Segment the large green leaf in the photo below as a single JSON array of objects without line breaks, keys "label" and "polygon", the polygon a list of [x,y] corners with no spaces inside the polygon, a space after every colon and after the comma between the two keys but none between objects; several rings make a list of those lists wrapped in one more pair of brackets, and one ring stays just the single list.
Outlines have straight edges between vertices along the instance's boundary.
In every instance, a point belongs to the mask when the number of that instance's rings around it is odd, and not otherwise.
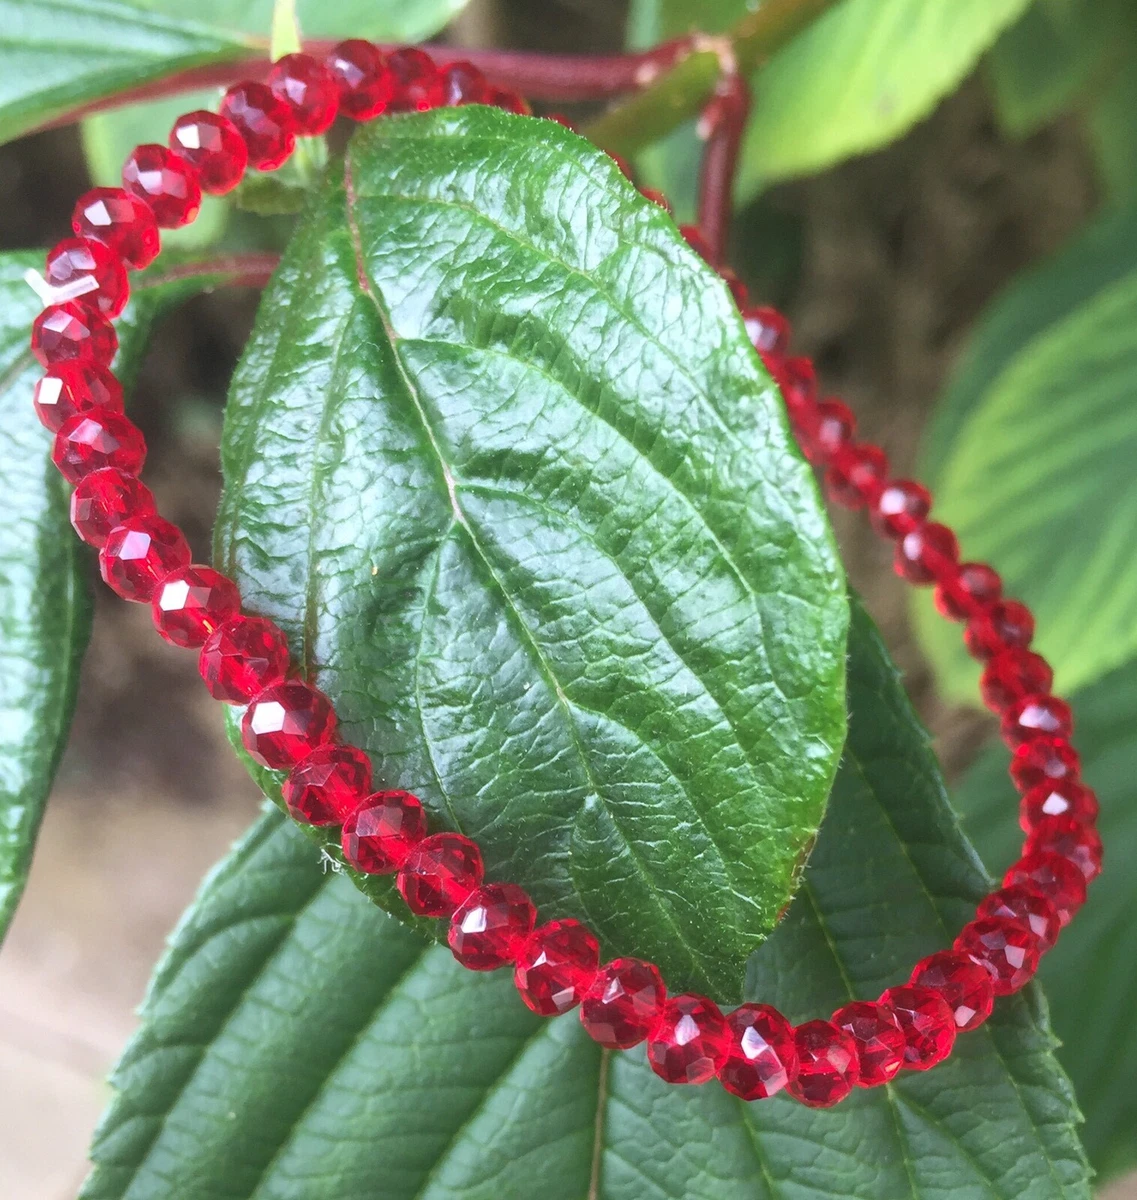
[{"label": "large green leaf", "polygon": [[[754,78],[755,103],[743,150],[737,191],[745,199],[773,181],[820,170],[844,159],[877,148],[900,136],[954,89],[1003,30],[1022,14],[1030,0],[840,0],[769,60]],[[640,45],[695,29],[721,33],[755,7],[746,0],[633,0],[630,30]]]},{"label": "large green leaf", "polygon": [[234,380],[221,453],[226,484],[218,525],[218,552],[252,606],[281,621],[302,664],[334,697],[349,735],[372,751],[381,779],[419,792],[436,819],[478,838],[492,873],[519,879],[547,911],[587,917],[613,945],[657,957],[675,978],[736,998],[746,957],[789,899],[823,810],[842,740],[846,600],[837,558],[814,485],[788,434],[782,409],[723,285],[686,247],[668,216],[638,195],[604,154],[554,123],[479,108],[392,119],[361,131],[286,255]]},{"label": "large green leaf", "polygon": [[[1068,1083],[1054,1062],[1038,994],[1003,1003],[983,1031],[961,1038],[949,1063],[819,1113],[784,1098],[746,1106],[713,1085],[698,1089],[667,1088],[647,1069],[641,1050],[612,1057],[588,1041],[574,1015],[543,1023],[521,1007],[507,974],[475,975],[366,903],[341,877],[320,870],[313,849],[275,812],[260,823],[210,881],[180,929],[149,993],[141,1029],[115,1071],[116,1098],[97,1136],[84,1200],[165,1200],[175,1179],[178,1200],[338,1198],[342,1200],[519,1200],[537,1195],[550,1200],[720,1200],[860,1198],[867,1200],[985,1200],[993,1195],[1033,1200],[1090,1195]],[[804,889],[755,961],[751,985],[798,1020],[902,978],[916,957],[946,943],[984,884],[982,872],[954,822],[928,745],[869,622],[858,614],[850,641],[850,741]]]},{"label": "large green leaf", "polygon": [[[1086,1122],[1082,1135],[1094,1167],[1107,1176],[1137,1165],[1137,1094],[1132,1083],[1137,1074],[1137,1028],[1133,1020],[1133,998],[1137,993],[1137,879],[1130,865],[1137,854],[1137,669],[1132,664],[1072,697],[1086,780],[1098,790],[1102,805],[1100,827],[1106,846],[1106,869],[1090,890],[1090,899],[1056,949],[1044,959],[1041,974],[1049,999],[1055,1032],[1062,1044],[1058,1055],[1073,1079]],[[992,747],[966,776],[955,794],[967,827],[985,856],[1001,865],[1012,855],[1021,836],[1007,817],[1016,802],[1006,778],[1007,756],[1001,747]]]},{"label": "large green leaf", "polygon": [[[1088,683],[1137,654],[1137,628],[1131,618],[1137,599],[1137,490],[1132,485],[1132,465],[1137,455],[1137,411],[1130,401],[1137,381],[1137,218],[1114,217],[1084,237],[1058,260],[1018,284],[989,317],[941,405],[923,469],[937,496],[937,514],[958,531],[966,556],[992,561],[1003,575],[1009,593],[1021,596],[1037,611],[1039,648],[1053,661],[1059,687],[1069,690]],[[958,630],[940,621],[924,596],[916,606],[918,626],[944,692],[955,700],[977,703],[977,669],[961,648]]]}]

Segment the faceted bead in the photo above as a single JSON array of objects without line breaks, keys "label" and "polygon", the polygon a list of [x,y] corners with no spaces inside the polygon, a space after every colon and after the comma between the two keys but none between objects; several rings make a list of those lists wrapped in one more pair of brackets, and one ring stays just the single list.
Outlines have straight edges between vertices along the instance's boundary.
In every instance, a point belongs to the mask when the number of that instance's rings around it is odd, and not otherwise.
[{"label": "faceted bead", "polygon": [[329,741],[317,747],[291,770],[282,788],[282,797],[290,814],[298,821],[317,826],[342,824],[368,799],[372,786],[371,764],[368,756],[356,747]]},{"label": "faceted bead", "polygon": [[386,61],[393,80],[394,91],[390,105],[390,111],[425,111],[442,106],[445,101],[445,91],[442,75],[430,56],[423,51],[414,47],[405,47],[392,53]]},{"label": "faceted bead", "polygon": [[104,366],[109,365],[117,349],[117,337],[113,327],[105,317],[85,306],[75,302],[46,307],[33,322],[31,347],[40,364],[49,367],[75,362]]},{"label": "faceted bead", "polygon": [[977,1028],[991,1015],[994,1002],[994,991],[991,980],[986,970],[961,953],[941,951],[919,962],[914,969],[909,982],[916,987],[930,988],[943,998],[952,1012],[957,1030],[962,1032]]},{"label": "faceted bead", "polygon": [[1008,995],[1023,987],[1033,976],[1037,969],[1040,951],[1038,941],[1033,933],[1019,921],[1001,917],[983,917],[969,923],[961,932],[954,944],[956,950],[972,959],[989,972],[996,996]]},{"label": "faceted bead", "polygon": [[50,369],[36,384],[32,401],[41,423],[49,430],[56,433],[67,420],[77,415],[95,410],[121,412],[123,408],[123,391],[120,383],[107,368],[92,363],[64,363]]},{"label": "faceted bead", "polygon": [[1001,713],[1029,694],[1047,694],[1053,682],[1053,671],[1042,657],[1026,649],[1014,648],[1001,651],[989,660],[981,677],[980,687],[984,702],[992,712]]},{"label": "faceted bead", "polygon": [[927,489],[918,483],[908,480],[891,480],[883,487],[870,507],[870,521],[878,533],[885,537],[900,538],[924,522],[931,508],[931,496]]},{"label": "faceted bead", "polygon": [[239,184],[248,164],[248,150],[240,133],[234,124],[223,116],[203,110],[197,110],[179,118],[173,127],[169,139],[170,148],[191,164],[198,174],[199,185],[204,192],[215,195],[228,193]]},{"label": "faceted bead", "polygon": [[859,1066],[858,1086],[869,1087],[888,1083],[900,1070],[905,1062],[906,1039],[890,1009],[873,1002],[853,1002],[838,1009],[831,1017],[832,1023],[849,1034],[856,1044]]},{"label": "faceted bead", "polygon": [[484,870],[480,849],[471,840],[457,833],[443,832],[426,838],[415,846],[399,871],[396,880],[398,890],[413,913],[430,917],[449,917],[482,882]]},{"label": "faceted bead", "polygon": [[934,599],[937,609],[945,618],[955,621],[967,621],[984,606],[1000,598],[1002,587],[1001,578],[993,568],[983,563],[971,562],[960,564],[955,574],[940,581],[935,590]]},{"label": "faceted bead", "polygon": [[293,53],[278,59],[273,65],[266,80],[272,93],[291,110],[297,133],[308,136],[316,136],[323,133],[334,123],[339,107],[339,91],[336,80],[325,64],[307,54]]},{"label": "faceted bead", "polygon": [[1018,922],[1029,930],[1037,940],[1040,952],[1048,951],[1056,942],[1062,926],[1057,910],[1049,900],[1033,887],[1022,883],[996,890],[987,896],[977,907],[977,916],[981,918],[1003,918]]},{"label": "faceted bead", "polygon": [[667,999],[656,1027],[649,1036],[647,1051],[648,1062],[655,1073],[668,1083],[699,1085],[713,1079],[727,1059],[727,1026],[722,1013],[712,1001],[702,996],[683,994]]},{"label": "faceted bead", "polygon": [[153,213],[146,203],[121,188],[96,188],[86,193],[77,201],[72,218],[72,228],[78,237],[91,239],[106,245],[130,267],[140,269],[150,264],[158,254],[160,246],[158,227]]},{"label": "faceted bead", "polygon": [[129,419],[119,412],[103,409],[80,413],[68,419],[56,433],[52,456],[53,461],[65,478],[74,483],[91,473],[112,466],[130,476],[140,474],[146,453],[145,442],[141,433]]},{"label": "faceted bead", "polygon": [[871,444],[855,444],[847,447],[835,456],[825,476],[827,493],[834,502],[851,509],[859,509],[871,504],[880,491],[888,471],[888,461],[884,452]]},{"label": "faceted bead", "polygon": [[490,96],[490,87],[482,72],[471,63],[462,61],[449,64],[442,73],[444,103],[448,106],[457,106],[471,104],[488,104]]},{"label": "faceted bead", "polygon": [[1100,809],[1097,798],[1093,791],[1084,785],[1070,780],[1064,780],[1051,783],[1044,783],[1029,790],[1023,797],[1020,804],[1020,826],[1027,834],[1045,817],[1066,815],[1082,823],[1094,823],[1098,818]]},{"label": "faceted bead", "polygon": [[601,967],[580,1008],[580,1021],[593,1040],[610,1049],[627,1049],[642,1041],[652,1033],[662,1014],[666,993],[659,971],[653,964],[634,958],[618,958]]},{"label": "faceted bead", "polygon": [[165,640],[180,647],[200,647],[215,630],[240,612],[240,598],[237,586],[232,580],[208,566],[192,565],[177,569],[164,578],[154,590],[152,608],[155,627]]},{"label": "faceted bead", "polygon": [[850,1034],[827,1021],[812,1020],[794,1029],[794,1039],[799,1061],[799,1070],[796,1078],[788,1082],[787,1090],[795,1099],[809,1107],[830,1107],[847,1097],[859,1080],[859,1066],[855,1041]]},{"label": "faceted bead", "polygon": [[1069,861],[1080,870],[1088,884],[1101,873],[1103,849],[1101,836],[1094,827],[1077,821],[1067,816],[1042,818],[1031,832],[1024,846],[1023,855],[1028,857],[1036,853],[1052,852]]},{"label": "faceted bead", "polygon": [[320,745],[333,740],[336,724],[336,716],[330,701],[324,694],[303,680],[293,679],[270,686],[255,696],[248,706],[242,722],[242,738],[245,749],[260,764],[271,769],[283,770],[291,768]]},{"label": "faceted bead", "polygon": [[1015,600],[998,600],[980,610],[969,622],[964,635],[965,644],[971,656],[983,662],[1004,650],[1012,648],[1027,648],[1033,639],[1035,624],[1033,615],[1025,605]]},{"label": "faceted bead", "polygon": [[1023,794],[1039,786],[1078,781],[1080,769],[1080,756],[1065,738],[1037,737],[1015,748],[1010,767],[1010,774],[1019,792]]},{"label": "faceted bead", "polygon": [[338,43],[325,61],[338,86],[341,114],[357,121],[366,121],[385,111],[391,102],[394,92],[394,81],[383,56],[374,45],[361,39],[349,39]]},{"label": "faceted bead", "polygon": [[448,933],[448,943],[456,960],[470,970],[493,970],[516,961],[534,928],[536,917],[535,907],[525,891],[519,885],[494,883],[482,886],[470,894],[453,915]]},{"label": "faceted bead", "polygon": [[283,681],[289,669],[289,651],[283,631],[272,621],[259,617],[238,616],[215,630],[203,645],[199,660],[199,671],[212,698],[235,704],[244,704],[266,688]]},{"label": "faceted bead", "polygon": [[1063,927],[1069,923],[1075,911],[1086,902],[1086,881],[1081,869],[1054,852],[1039,851],[1022,857],[1008,869],[1003,879],[1004,887],[1022,884],[1040,893],[1053,904]]},{"label": "faceted bead", "polygon": [[542,1016],[559,1015],[578,1005],[595,980],[599,967],[599,945],[595,936],[581,923],[571,918],[546,923],[536,929],[517,958],[513,979],[523,1001],[530,1010]]},{"label": "faceted bead", "polygon": [[524,97],[514,90],[500,87],[492,87],[489,103],[506,111],[519,115],[531,115],[532,110]]},{"label": "faceted bead", "polygon": [[679,225],[679,232],[692,250],[708,264],[712,263],[714,257],[710,248],[699,227],[692,224]]},{"label": "faceted bead", "polygon": [[928,987],[905,985],[888,989],[881,995],[880,1002],[893,1012],[905,1038],[904,1065],[908,1070],[927,1070],[950,1055],[956,1036],[957,1028],[953,1010],[943,996]]},{"label": "faceted bead", "polygon": [[200,211],[202,195],[196,171],[187,161],[164,146],[156,144],[145,144],[137,147],[126,160],[122,173],[124,189],[149,205],[159,226],[165,228],[178,228],[191,223]]},{"label": "faceted bead", "polygon": [[48,252],[45,268],[45,280],[54,290],[66,289],[65,301],[73,301],[98,313],[109,320],[119,316],[126,304],[130,293],[126,269],[122,262],[106,245],[88,238],[66,238]]},{"label": "faceted bead", "polygon": [[727,1091],[747,1101],[771,1097],[784,1088],[798,1075],[798,1057],[792,1025],[775,1009],[763,1004],[743,1004],[727,1015],[727,1050],[726,1061],[719,1071],[720,1082]]},{"label": "faceted bead", "polygon": [[923,585],[932,583],[951,577],[958,561],[958,544],[953,532],[944,525],[932,522],[920,525],[903,536],[897,544],[894,561],[894,569],[897,574],[910,582]]},{"label": "faceted bead", "polygon": [[1029,695],[1018,701],[1005,711],[1002,718],[1002,734],[1005,741],[1012,749],[1036,736],[1046,736],[1068,738],[1073,730],[1073,715],[1069,705],[1059,698],[1049,695]]},{"label": "faceted bead", "polygon": [[403,866],[411,852],[427,835],[427,818],[420,801],[410,793],[402,791],[377,792],[367,798],[361,806],[345,818],[341,842],[345,857],[352,866],[366,874],[392,874]]},{"label": "faceted bead", "polygon": [[789,321],[777,310],[768,306],[752,306],[745,309],[741,314],[749,338],[755,349],[761,353],[770,353],[783,354],[788,350],[791,338],[791,329]]},{"label": "faceted bead", "polygon": [[842,401],[827,400],[817,404],[813,449],[805,451],[807,458],[816,463],[827,463],[852,443],[856,426],[855,419],[851,411]]},{"label": "faceted bead", "polygon": [[123,599],[136,602],[149,602],[157,583],[172,570],[189,564],[191,557],[190,548],[180,529],[156,514],[143,514],[129,517],[120,525],[112,530],[100,552],[100,569],[103,580]]},{"label": "faceted bead", "polygon": [[113,529],[131,517],[154,514],[155,505],[152,493],[137,477],[115,468],[104,468],[85,475],[77,484],[72,494],[70,504],[70,517],[73,527],[83,541],[96,547],[102,547]]},{"label": "faceted bead", "polygon": [[234,125],[246,145],[249,165],[258,170],[269,171],[277,168],[287,160],[295,148],[296,124],[290,108],[273,94],[267,85],[254,82],[243,82],[230,87],[223,96],[219,112]]}]

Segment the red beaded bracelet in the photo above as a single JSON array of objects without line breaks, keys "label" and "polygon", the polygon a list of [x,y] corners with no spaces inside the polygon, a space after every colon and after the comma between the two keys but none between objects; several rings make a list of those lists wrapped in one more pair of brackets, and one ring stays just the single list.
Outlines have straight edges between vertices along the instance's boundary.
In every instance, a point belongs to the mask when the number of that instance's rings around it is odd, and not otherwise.
[{"label": "red beaded bracelet", "polygon": [[[111,323],[128,299],[127,269],[144,268],[159,252],[159,229],[183,226],[196,217],[203,193],[222,194],[237,186],[248,166],[270,171],[288,160],[298,135],[322,134],[339,114],[361,122],[385,113],[482,102],[528,115],[523,98],[493,86],[468,62],[437,66],[425,52],[409,47],[386,57],[368,41],[348,40],[321,62],[302,53],[275,62],[266,83],[240,82],[224,93],[218,114],[197,110],[178,119],[166,146],[140,145],[125,162],[122,188],[97,188],[81,197],[73,213],[74,234],[48,253],[45,285],[53,301],[33,323],[32,350],[48,371],[34,391],[38,417],[55,435],[53,462],[72,484],[71,521],[82,540],[99,548],[102,578],[123,599],[150,603],[159,634],[177,646],[200,648],[200,673],[214,698],[247,707],[241,731],[246,750],[265,767],[289,771],[282,794],[291,816],[310,825],[341,825],[344,859],[360,873],[391,874],[412,913],[449,920],[448,942],[457,961],[476,971],[511,966],[522,1001],[538,1015],[559,1015],[578,1005],[585,1030],[602,1046],[624,1050],[646,1040],[652,1070],[671,1083],[704,1083],[716,1075],[728,1091],[750,1101],[786,1090],[807,1106],[832,1106],[857,1087],[886,1083],[902,1069],[926,1070],[948,1056],[958,1033],[981,1025],[997,998],[1024,987],[1102,868],[1096,796],[1080,782],[1069,706],[1051,694],[1052,670],[1030,647],[1035,622],[1024,604],[1003,598],[999,574],[983,563],[961,563],[953,532],[928,518],[932,496],[918,482],[891,478],[883,450],[856,439],[854,416],[841,401],[820,398],[811,362],[788,354],[790,326],[776,310],[749,305],[744,285],[723,269],[751,339],[780,388],[795,435],[835,504],[867,511],[876,532],[895,543],[895,571],[914,585],[934,585],[937,609],[963,625],[967,650],[983,664],[982,699],[1001,719],[1026,838],[1023,854],[949,949],[918,962],[908,982],[795,1028],[771,1006],[747,1003],[725,1015],[705,996],[668,994],[656,966],[632,957],[601,964],[598,939],[576,919],[555,920],[537,927],[534,904],[516,884],[484,882],[481,853],[472,840],[453,831],[429,834],[423,805],[409,792],[372,792],[371,765],[365,753],[338,740],[332,701],[290,671],[289,651],[281,628],[263,617],[241,614],[237,584],[207,565],[194,565],[183,532],[157,515],[152,494],[138,478],[146,454],[142,434],[122,413],[122,389],[108,369],[118,345]],[[680,227],[694,250],[711,259],[697,227]]]}]

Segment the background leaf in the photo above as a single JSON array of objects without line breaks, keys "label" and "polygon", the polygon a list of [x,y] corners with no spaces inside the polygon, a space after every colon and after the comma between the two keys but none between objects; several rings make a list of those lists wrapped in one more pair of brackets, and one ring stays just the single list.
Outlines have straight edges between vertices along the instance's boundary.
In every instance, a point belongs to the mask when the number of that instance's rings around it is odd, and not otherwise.
[{"label": "background leaf", "polygon": [[[938,517],[957,530],[966,556],[997,563],[1009,594],[1022,597],[1037,613],[1039,649],[1055,666],[1057,687],[1069,691],[1092,681],[1137,654],[1137,628],[1131,618],[1137,603],[1137,512],[1130,482],[1137,449],[1137,414],[1130,400],[1137,381],[1137,223],[1131,215],[1111,218],[1090,232],[1053,263],[1024,279],[992,310],[940,406],[921,473],[934,487]],[[976,703],[978,670],[962,649],[958,630],[936,617],[927,596],[914,600],[918,628],[944,694],[960,702]]]},{"label": "background leaf", "polygon": [[1088,126],[1103,188],[1110,203],[1117,207],[1137,205],[1137,56],[1134,52],[1122,65],[1090,109]]},{"label": "background leaf", "polygon": [[[574,1014],[544,1023],[521,1007],[507,973],[476,975],[369,905],[341,877],[319,871],[312,849],[294,826],[273,812],[214,875],[184,921],[151,987],[142,1028],[115,1071],[116,1099],[97,1136],[84,1200],[163,1200],[177,1178],[179,1200],[213,1200],[222,1193],[265,1200],[328,1195],[353,1200],[548,1198],[719,1200],[862,1198],[867,1200],[1089,1197],[1087,1170],[1073,1130],[1075,1112],[1067,1082],[1054,1063],[1037,993],[1002,1003],[985,1029],[961,1039],[952,1060],[927,1075],[909,1074],[887,1089],[859,1093],[837,1109],[812,1112],[785,1098],[746,1106],[713,1084],[696,1090],[665,1086],[648,1070],[642,1052],[605,1055],[585,1036]],[[826,1012],[853,993],[868,996],[903,976],[917,956],[944,945],[984,886],[982,870],[954,823],[928,742],[867,619],[856,609],[851,639],[849,746],[804,887],[785,921],[756,957],[751,983],[796,1020]]]},{"label": "background leaf", "polygon": [[[1095,1168],[1105,1177],[1137,1165],[1137,1097],[1131,1084],[1137,1072],[1137,1035],[1132,1018],[1132,998],[1137,992],[1137,929],[1132,918],[1137,902],[1137,882],[1129,866],[1137,852],[1137,671],[1131,664],[1072,697],[1086,781],[1098,791],[1102,806],[1100,828],[1106,847],[1106,869],[1096,882],[1071,934],[1044,961],[1040,975],[1049,999],[1055,1032],[1062,1043],[1058,1055],[1073,1079],[1086,1121],[1082,1137]],[[968,830],[988,861],[1003,863],[1015,851],[1018,835],[1005,816],[1014,801],[1006,777],[1007,755],[1001,746],[992,746],[966,776],[954,794]]]},{"label": "background leaf", "polygon": [[349,736],[371,750],[380,779],[418,791],[437,820],[477,838],[492,873],[522,882],[546,911],[587,917],[613,945],[655,957],[675,978],[736,999],[747,957],[789,899],[823,809],[842,740],[846,602],[839,564],[813,482],[791,442],[779,402],[722,283],[688,250],[668,216],[638,195],[604,154],[558,125],[479,108],[392,119],[361,130],[327,190],[288,251],[234,379],[221,451],[226,483],[218,524],[218,553],[251,605],[280,621],[303,664],[334,697]]}]

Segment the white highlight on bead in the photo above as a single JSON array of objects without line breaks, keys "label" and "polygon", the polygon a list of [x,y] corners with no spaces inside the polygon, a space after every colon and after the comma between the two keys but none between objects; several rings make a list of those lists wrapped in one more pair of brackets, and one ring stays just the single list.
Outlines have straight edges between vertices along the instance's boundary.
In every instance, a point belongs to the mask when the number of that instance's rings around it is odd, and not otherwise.
[{"label": "white highlight on bead", "polygon": [[41,272],[31,268],[25,272],[23,278],[41,300],[45,307],[68,302],[97,289],[99,285],[96,279],[91,275],[84,275],[63,286],[55,286],[47,282]]}]

